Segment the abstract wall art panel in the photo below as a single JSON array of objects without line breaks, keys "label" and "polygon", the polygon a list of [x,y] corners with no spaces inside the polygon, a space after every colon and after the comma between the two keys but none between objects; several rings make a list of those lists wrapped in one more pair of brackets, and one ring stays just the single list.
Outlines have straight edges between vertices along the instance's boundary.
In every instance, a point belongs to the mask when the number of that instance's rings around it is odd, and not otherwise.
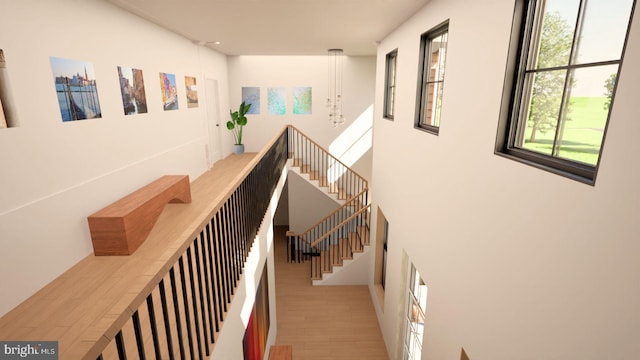
[{"label": "abstract wall art panel", "polygon": [[269,299],[267,268],[265,264],[260,281],[257,288],[255,301],[242,342],[243,342],[244,360],[262,360],[264,357],[268,335],[270,327]]},{"label": "abstract wall art panel", "polygon": [[164,73],[159,73],[160,80],[161,94],[162,98],[163,108],[166,111],[171,110],[175,110],[179,109],[176,84],[176,79],[174,74]]},{"label": "abstract wall art panel", "polygon": [[283,87],[276,87],[274,88],[268,88],[268,114],[273,115],[286,115],[286,89]]},{"label": "abstract wall art panel", "polygon": [[50,57],[50,61],[53,73],[56,92],[59,106],[63,122],[96,118],[102,118],[97,89],[93,64],[89,62],[54,57]]},{"label": "abstract wall art panel", "polygon": [[121,91],[124,114],[127,115],[147,113],[147,104],[144,83],[142,70],[119,66],[117,67]]},{"label": "abstract wall art panel", "polygon": [[252,105],[247,114],[252,114],[256,115],[260,114],[260,87],[242,87],[242,101],[246,104],[250,104]]},{"label": "abstract wall art panel", "polygon": [[187,104],[188,108],[193,108],[198,107],[198,96],[196,82],[196,78],[194,77],[185,76],[185,83],[187,99]]},{"label": "abstract wall art panel", "polygon": [[293,115],[308,115],[312,114],[312,87],[295,87],[292,89],[293,97]]}]

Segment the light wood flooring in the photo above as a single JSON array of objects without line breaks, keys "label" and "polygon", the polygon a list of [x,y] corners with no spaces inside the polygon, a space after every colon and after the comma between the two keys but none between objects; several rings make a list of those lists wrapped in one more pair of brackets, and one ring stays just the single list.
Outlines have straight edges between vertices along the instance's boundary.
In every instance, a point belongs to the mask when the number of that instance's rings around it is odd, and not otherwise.
[{"label": "light wood flooring", "polygon": [[309,276],[310,267],[309,263],[293,264],[286,262],[286,248],[285,227],[275,227],[275,266],[276,298],[278,333],[276,340],[276,345],[293,345],[293,359],[302,360],[320,360],[389,359],[367,286],[312,286]]}]

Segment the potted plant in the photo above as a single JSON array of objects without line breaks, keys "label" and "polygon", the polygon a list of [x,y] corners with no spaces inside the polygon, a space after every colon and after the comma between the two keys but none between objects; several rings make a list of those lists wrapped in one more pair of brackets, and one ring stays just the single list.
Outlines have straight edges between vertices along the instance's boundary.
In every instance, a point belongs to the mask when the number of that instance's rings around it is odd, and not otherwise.
[{"label": "potted plant", "polygon": [[242,154],[244,151],[244,145],[242,142],[242,135],[243,127],[247,124],[247,120],[246,116],[252,104],[245,104],[245,102],[242,102],[239,107],[238,111],[232,112],[230,109],[231,120],[226,123],[227,127],[233,134],[235,139],[235,143],[233,147],[233,152],[236,154]]}]

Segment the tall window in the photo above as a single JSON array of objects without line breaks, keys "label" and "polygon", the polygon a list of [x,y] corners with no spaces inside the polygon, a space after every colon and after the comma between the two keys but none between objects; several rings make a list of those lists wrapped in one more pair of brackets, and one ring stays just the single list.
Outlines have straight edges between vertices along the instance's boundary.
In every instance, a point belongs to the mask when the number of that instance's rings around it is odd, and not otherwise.
[{"label": "tall window", "polygon": [[383,231],[383,242],[382,267],[381,272],[382,270],[381,279],[381,285],[384,290],[385,287],[386,278],[387,262],[387,254],[388,236],[389,222],[385,219],[384,218]]},{"label": "tall window", "polygon": [[425,33],[421,37],[420,64],[416,117],[416,127],[424,129],[435,134],[439,132],[445,73],[445,68],[446,52],[448,40],[448,20],[433,29]]},{"label": "tall window", "polygon": [[405,325],[403,359],[408,360],[421,359],[422,347],[422,343],[424,331],[424,323],[426,310],[427,296],[427,287],[412,263],[409,277],[407,309],[405,319]]},{"label": "tall window", "polygon": [[517,0],[508,62],[507,77],[505,81],[498,139],[496,145],[496,152],[520,161],[588,183],[594,182],[621,65],[629,26],[635,0]]},{"label": "tall window", "polygon": [[376,224],[376,250],[374,274],[374,287],[379,298],[379,303],[382,307],[384,303],[384,292],[386,284],[387,260],[387,248],[389,233],[389,223],[380,207],[378,205]]},{"label": "tall window", "polygon": [[396,67],[397,55],[397,49],[386,55],[386,62],[385,85],[384,112],[384,117],[388,119],[393,119],[394,117],[395,82]]}]

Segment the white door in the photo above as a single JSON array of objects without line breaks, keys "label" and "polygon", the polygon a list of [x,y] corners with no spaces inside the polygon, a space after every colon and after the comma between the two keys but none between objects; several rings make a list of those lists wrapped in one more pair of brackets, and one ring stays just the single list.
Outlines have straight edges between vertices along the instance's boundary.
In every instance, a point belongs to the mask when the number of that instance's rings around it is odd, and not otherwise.
[{"label": "white door", "polygon": [[209,132],[208,157],[209,161],[208,166],[211,167],[222,157],[221,147],[220,130],[221,127],[219,115],[219,106],[218,81],[214,79],[205,78],[205,92],[207,107],[207,120]]}]

